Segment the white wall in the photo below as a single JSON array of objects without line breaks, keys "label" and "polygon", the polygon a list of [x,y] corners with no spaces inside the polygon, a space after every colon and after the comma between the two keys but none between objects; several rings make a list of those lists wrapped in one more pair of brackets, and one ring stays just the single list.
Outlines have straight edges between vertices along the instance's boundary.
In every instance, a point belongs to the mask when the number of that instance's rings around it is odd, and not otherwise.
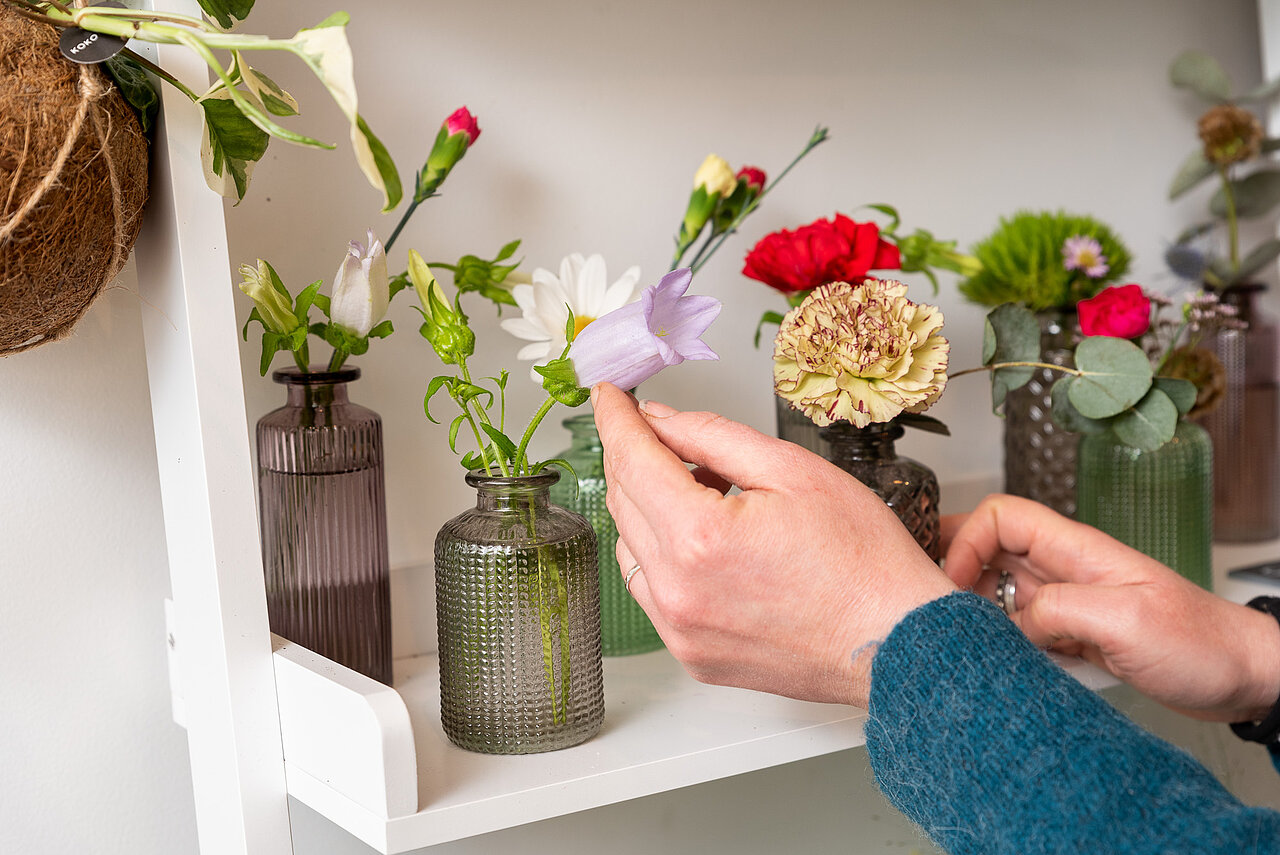
[{"label": "white wall", "polygon": [[[437,198],[426,204],[392,254],[398,269],[409,246],[436,260],[489,251],[522,236],[527,266],[553,267],[568,251],[602,252],[615,272],[638,262],[648,283],[664,272],[693,171],[708,151],[778,172],[818,122],[830,125],[833,139],[802,164],[700,277],[694,288],[724,300],[726,310],[708,337],[724,361],[681,366],[646,385],[645,394],[684,408],[708,408],[771,431],[768,352],[749,345],[756,318],[781,304],[775,293],[739,275],[742,254],[762,234],[872,202],[892,202],[907,220],[968,245],[1017,207],[1063,208],[1096,214],[1118,229],[1138,258],[1133,278],[1159,288],[1175,284],[1161,269],[1160,249],[1195,213],[1196,200],[1170,205],[1163,191],[1193,145],[1197,103],[1166,85],[1167,63],[1184,47],[1197,46],[1221,58],[1243,88],[1259,79],[1257,16],[1252,0],[1051,3],[1046,0],[707,2],[424,3],[384,0],[350,6],[362,112],[411,178],[443,117],[461,103],[477,113],[485,133]],[[184,736],[168,719],[161,602],[168,585],[140,327],[141,304],[131,267],[99,301],[71,339],[0,361],[0,448],[4,446],[0,615],[0,851],[158,855],[195,850]],[[331,277],[346,243],[371,225],[387,236],[392,225],[354,167],[336,111],[294,65],[277,57],[263,65],[304,103],[300,128],[342,144],[337,152],[312,152],[274,143],[244,204],[227,210],[232,265],[268,257],[292,287]],[[386,422],[392,557],[399,567],[427,561],[438,524],[470,502],[443,431],[422,418],[421,395],[436,367],[405,294],[391,310],[399,333],[372,346],[355,398],[381,412]],[[835,757],[540,825],[537,840],[560,841],[558,851],[587,851],[594,827],[633,819],[652,831],[631,841],[677,840],[707,814],[725,821],[724,848],[751,852],[778,848],[741,807],[781,790],[813,806],[762,814],[809,828],[814,850],[861,833],[844,818],[827,822],[850,775]],[[944,481],[992,475],[999,468],[999,423],[987,412],[984,381],[959,379],[933,412],[951,424],[952,439],[909,438],[905,450],[935,466]],[[940,295],[956,368],[977,364],[981,310],[960,302],[948,278]],[[251,28],[280,36],[320,20],[331,7],[296,1],[259,4]],[[511,362],[516,346],[476,303],[484,372]],[[251,419],[279,404],[280,391],[257,376],[256,342],[242,350]],[[300,811],[294,822],[305,852],[361,851]],[[531,413],[537,392],[516,369],[512,411]],[[429,643],[430,627],[400,625],[396,637],[402,651]],[[555,426],[542,432],[535,453],[548,456],[566,443]],[[878,830],[861,841],[868,852],[885,848]],[[932,299],[925,282],[915,281],[914,297]],[[451,848],[479,853],[494,840]]]}]

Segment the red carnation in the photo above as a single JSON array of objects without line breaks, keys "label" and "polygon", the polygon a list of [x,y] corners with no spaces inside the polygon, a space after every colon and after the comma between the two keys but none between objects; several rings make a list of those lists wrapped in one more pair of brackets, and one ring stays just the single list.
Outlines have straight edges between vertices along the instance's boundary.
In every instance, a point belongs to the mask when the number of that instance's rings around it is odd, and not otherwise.
[{"label": "red carnation", "polygon": [[1084,336],[1107,336],[1128,339],[1133,339],[1148,331],[1151,319],[1151,303],[1138,283],[1108,287],[1092,298],[1080,301],[1077,305],[1080,328]]},{"label": "red carnation", "polygon": [[879,227],[873,222],[857,223],[838,212],[832,220],[819,220],[793,231],[783,230],[764,236],[746,256],[743,274],[785,293],[805,291],[833,281],[859,283],[873,270],[900,269],[900,255],[896,246],[880,238]]},{"label": "red carnation", "polygon": [[464,132],[468,138],[468,147],[475,142],[481,132],[476,119],[465,106],[459,108],[446,119],[444,124],[449,134],[453,135]]},{"label": "red carnation", "polygon": [[748,166],[743,166],[735,176],[740,181],[745,181],[749,189],[754,193],[760,193],[766,183],[766,173],[758,167]]}]

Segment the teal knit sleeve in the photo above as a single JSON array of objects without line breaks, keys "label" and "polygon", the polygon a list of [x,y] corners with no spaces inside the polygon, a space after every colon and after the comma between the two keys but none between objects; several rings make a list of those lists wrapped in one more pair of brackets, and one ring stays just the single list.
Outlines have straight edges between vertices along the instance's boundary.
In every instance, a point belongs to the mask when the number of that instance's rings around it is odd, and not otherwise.
[{"label": "teal knit sleeve", "polygon": [[956,593],[918,608],[906,617],[880,646],[872,665],[867,746],[877,783],[888,799],[952,855],[1038,855],[1042,853],[1124,853],[1130,855],[1185,853],[1280,854],[1280,814],[1240,804],[1191,756],[1145,732],[1067,674],[1038,649],[991,603],[971,593]]}]

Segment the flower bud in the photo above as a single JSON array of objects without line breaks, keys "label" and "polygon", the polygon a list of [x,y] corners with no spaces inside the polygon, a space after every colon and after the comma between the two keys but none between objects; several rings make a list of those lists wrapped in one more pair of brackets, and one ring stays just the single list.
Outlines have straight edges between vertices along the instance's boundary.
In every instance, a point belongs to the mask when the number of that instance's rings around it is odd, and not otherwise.
[{"label": "flower bud", "polygon": [[736,177],[739,184],[744,183],[753,197],[759,195],[762,191],[767,181],[766,173],[757,167],[747,166],[743,166],[738,172]]},{"label": "flower bud", "polygon": [[456,364],[460,358],[466,358],[474,353],[475,337],[468,325],[466,316],[450,306],[441,287],[421,255],[415,250],[409,250],[408,274],[421,303],[424,322],[420,328],[420,333],[432,346],[444,364]]},{"label": "flower bud", "polygon": [[481,133],[475,117],[464,107],[460,107],[442,123],[425,164],[418,177],[418,186],[415,192],[415,199],[422,201],[438,189],[452,169],[462,158]]},{"label": "flower bud", "polygon": [[295,315],[292,306],[292,301],[273,269],[266,261],[258,258],[256,267],[246,264],[241,265],[239,271],[243,277],[239,285],[240,290],[252,299],[265,328],[280,335],[290,335],[301,323]]},{"label": "flower bud", "polygon": [[384,249],[370,229],[367,233],[367,245],[352,241],[335,277],[330,305],[330,321],[359,338],[367,337],[371,329],[379,323],[387,312],[390,300],[389,282]]},{"label": "flower bud", "polygon": [[694,189],[704,188],[709,196],[725,197],[731,194],[737,185],[737,179],[728,163],[722,158],[714,154],[709,154],[697,171],[694,180]]}]

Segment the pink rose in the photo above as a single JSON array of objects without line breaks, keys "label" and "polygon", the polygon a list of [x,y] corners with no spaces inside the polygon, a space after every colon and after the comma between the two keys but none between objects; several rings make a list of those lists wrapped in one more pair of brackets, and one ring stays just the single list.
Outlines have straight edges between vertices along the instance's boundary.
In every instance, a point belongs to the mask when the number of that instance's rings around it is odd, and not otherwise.
[{"label": "pink rose", "polygon": [[446,119],[444,124],[450,136],[464,132],[468,138],[468,147],[475,142],[481,132],[476,119],[465,106],[459,108]]},{"label": "pink rose", "polygon": [[1138,283],[1108,287],[1092,298],[1080,301],[1077,305],[1080,327],[1085,336],[1107,336],[1128,339],[1136,338],[1149,330],[1151,319],[1151,303]]}]

